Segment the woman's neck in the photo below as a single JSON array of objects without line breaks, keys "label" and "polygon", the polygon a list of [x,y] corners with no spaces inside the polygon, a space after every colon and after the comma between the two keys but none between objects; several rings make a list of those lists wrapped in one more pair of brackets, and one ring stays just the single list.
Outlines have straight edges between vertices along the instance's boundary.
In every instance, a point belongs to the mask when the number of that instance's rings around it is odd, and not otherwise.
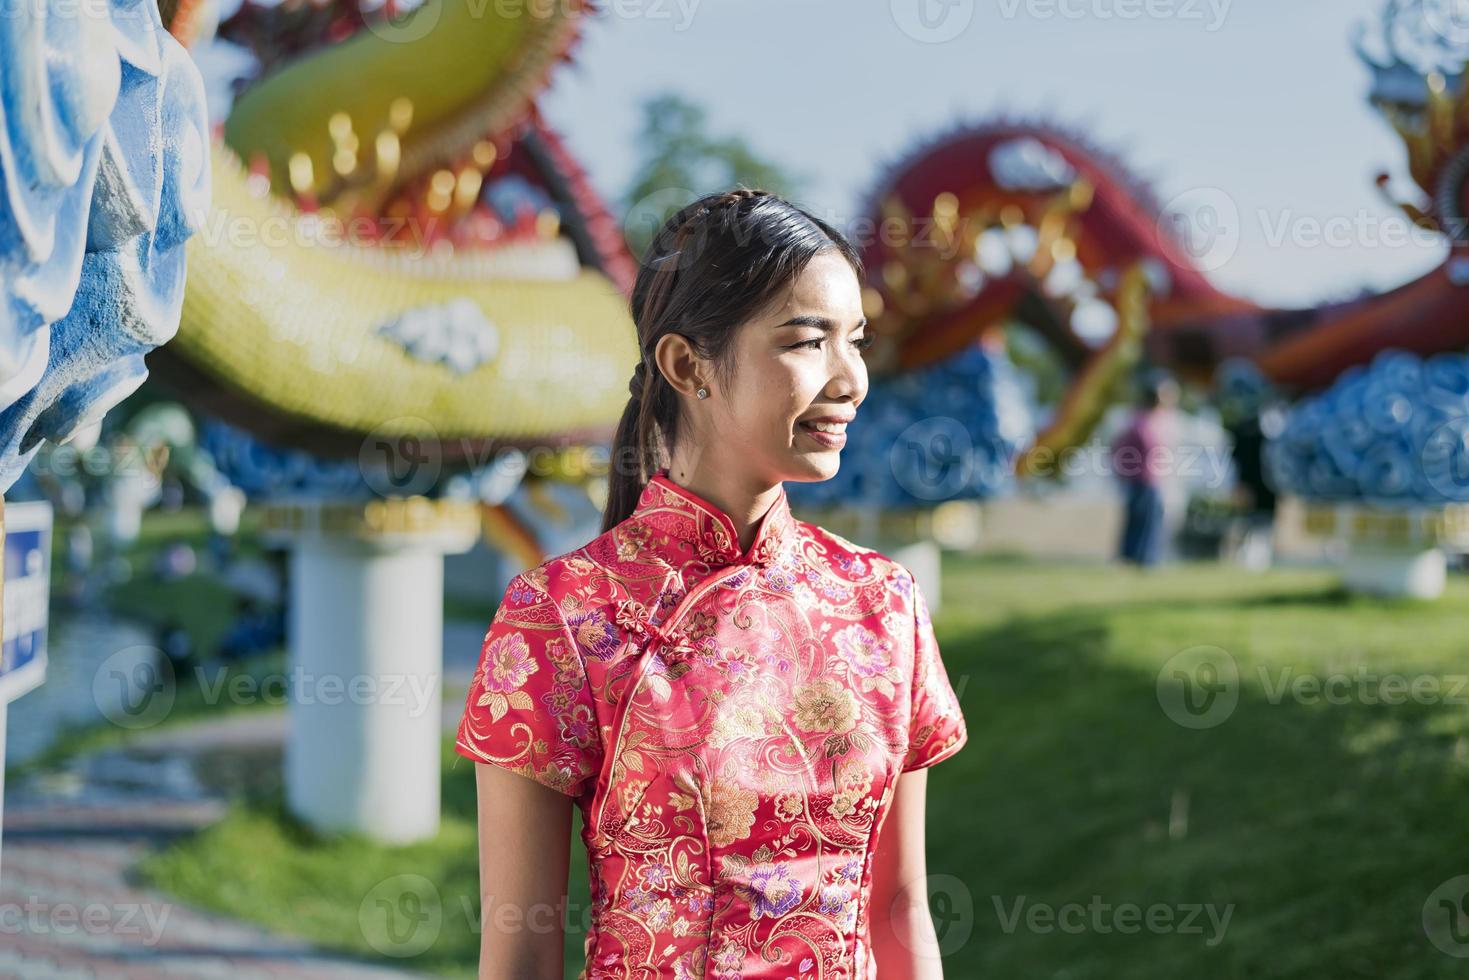
[{"label": "woman's neck", "polygon": [[676,461],[668,467],[668,477],[675,483],[720,509],[729,517],[737,532],[740,550],[747,551],[753,543],[757,527],[781,492],[781,484],[762,485],[762,481],[747,482],[727,471],[680,464]]}]

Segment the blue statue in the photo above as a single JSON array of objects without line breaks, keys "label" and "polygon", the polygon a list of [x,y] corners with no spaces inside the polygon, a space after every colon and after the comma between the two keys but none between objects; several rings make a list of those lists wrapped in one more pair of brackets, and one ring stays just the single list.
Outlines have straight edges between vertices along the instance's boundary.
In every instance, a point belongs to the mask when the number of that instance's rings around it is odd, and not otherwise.
[{"label": "blue statue", "polygon": [[204,223],[209,201],[209,134],[202,78],[182,46],[165,30],[153,0],[112,0],[93,6],[48,1],[15,5],[0,22],[0,413],[0,493],[12,486],[44,439],[60,444],[94,422],[139,386],[148,374],[143,354],[170,339],[178,328],[184,281],[184,241]]}]

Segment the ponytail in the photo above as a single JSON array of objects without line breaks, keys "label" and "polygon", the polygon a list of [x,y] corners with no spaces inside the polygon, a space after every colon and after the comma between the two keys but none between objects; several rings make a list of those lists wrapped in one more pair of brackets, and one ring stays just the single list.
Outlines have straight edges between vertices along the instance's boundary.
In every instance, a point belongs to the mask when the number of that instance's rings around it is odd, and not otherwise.
[{"label": "ponytail", "polygon": [[656,420],[647,395],[647,361],[639,361],[629,385],[630,399],[623,412],[614,437],[607,503],[603,513],[602,532],[607,531],[631,515],[648,480],[654,471],[664,463]]}]

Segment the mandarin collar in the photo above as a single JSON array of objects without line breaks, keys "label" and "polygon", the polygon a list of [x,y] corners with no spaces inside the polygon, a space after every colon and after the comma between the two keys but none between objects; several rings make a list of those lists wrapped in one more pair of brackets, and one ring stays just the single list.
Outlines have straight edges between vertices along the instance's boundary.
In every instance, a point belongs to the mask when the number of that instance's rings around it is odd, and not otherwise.
[{"label": "mandarin collar", "polygon": [[702,560],[714,567],[742,564],[765,566],[774,562],[783,548],[794,536],[794,521],[784,485],[780,485],[780,493],[760,521],[749,551],[741,555],[735,523],[721,508],[672,481],[665,466],[655,472],[644,487],[632,516],[648,526],[667,533],[687,546]]}]

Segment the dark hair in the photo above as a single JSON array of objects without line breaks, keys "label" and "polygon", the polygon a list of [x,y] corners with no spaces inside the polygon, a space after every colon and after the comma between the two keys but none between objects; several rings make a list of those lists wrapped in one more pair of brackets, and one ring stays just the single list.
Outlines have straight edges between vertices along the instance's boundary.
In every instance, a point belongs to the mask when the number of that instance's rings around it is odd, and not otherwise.
[{"label": "dark hair", "polygon": [[678,395],[653,362],[653,353],[664,334],[676,333],[686,337],[699,356],[713,360],[717,377],[725,384],[734,376],[733,358],[729,356],[736,327],[767,308],[790,285],[815,255],[835,248],[862,278],[861,259],[849,241],[833,227],[772,192],[738,187],[726,192],[707,195],[681,208],[664,223],[642,259],[629,304],[638,335],[640,358],[629,384],[630,399],[615,433],[603,532],[630,516],[650,476],[668,463],[680,432],[682,409]]}]

